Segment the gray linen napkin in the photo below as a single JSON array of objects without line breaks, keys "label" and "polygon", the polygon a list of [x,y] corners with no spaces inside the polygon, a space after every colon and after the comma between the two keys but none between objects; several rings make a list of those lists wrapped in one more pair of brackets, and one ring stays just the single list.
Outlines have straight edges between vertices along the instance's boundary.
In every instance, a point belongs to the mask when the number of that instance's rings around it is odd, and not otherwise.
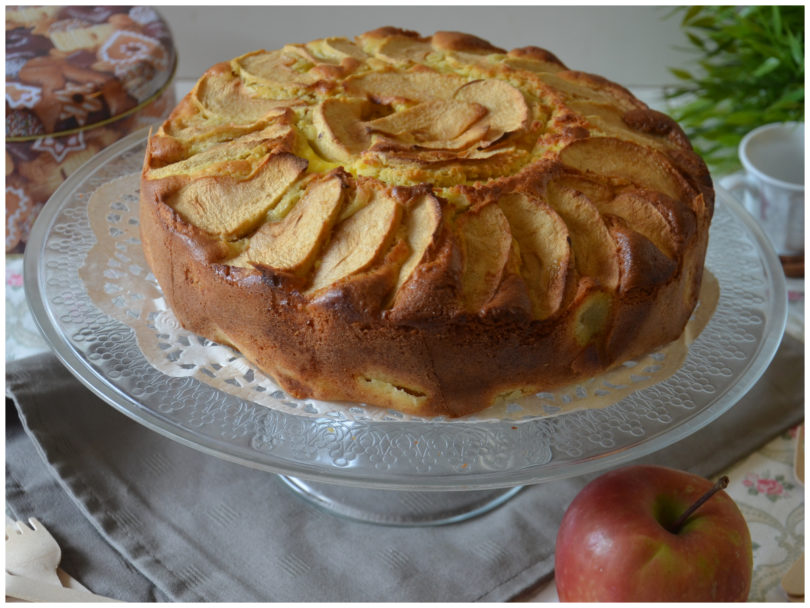
[{"label": "gray linen napkin", "polygon": [[[98,593],[133,601],[503,601],[552,574],[556,530],[567,505],[592,476],[573,478],[529,487],[500,508],[467,522],[432,528],[394,528],[346,521],[311,507],[284,487],[273,475],[221,460],[174,442],[133,422],[88,392],[51,355],[45,355],[7,364],[7,387],[31,444],[16,436],[7,437],[7,506],[18,518],[36,514],[64,545],[65,569]],[[803,344],[787,335],[771,367],[745,398],[722,417],[695,434],[642,460],[690,470],[708,477],[714,475],[803,418]],[[43,459],[35,463],[31,445]]]}]

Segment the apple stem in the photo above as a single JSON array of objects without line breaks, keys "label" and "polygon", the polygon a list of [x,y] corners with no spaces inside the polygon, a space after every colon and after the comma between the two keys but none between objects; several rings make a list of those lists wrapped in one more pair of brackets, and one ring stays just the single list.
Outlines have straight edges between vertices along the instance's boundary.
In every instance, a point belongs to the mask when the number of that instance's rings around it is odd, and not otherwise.
[{"label": "apple stem", "polygon": [[729,483],[729,478],[724,475],[704,494],[694,503],[669,527],[669,531],[674,534],[677,534],[690,516],[712,496],[717,492],[727,487]]}]

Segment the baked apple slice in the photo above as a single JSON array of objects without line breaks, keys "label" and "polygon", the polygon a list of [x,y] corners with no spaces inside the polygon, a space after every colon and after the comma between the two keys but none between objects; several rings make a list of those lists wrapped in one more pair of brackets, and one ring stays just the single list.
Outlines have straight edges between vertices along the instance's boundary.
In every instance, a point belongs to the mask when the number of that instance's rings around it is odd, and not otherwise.
[{"label": "baked apple slice", "polygon": [[463,259],[463,270],[461,276],[461,292],[463,310],[475,313],[479,312],[493,296],[499,286],[512,251],[512,236],[507,218],[498,206],[493,203],[463,214],[457,224],[460,236]]},{"label": "baked apple slice", "polygon": [[537,74],[538,78],[553,88],[568,102],[579,100],[586,100],[593,103],[602,103],[610,105],[616,105],[626,111],[640,107],[640,102],[632,96],[629,92],[618,85],[599,77],[580,72],[563,70],[554,73],[546,72]]},{"label": "baked apple slice", "polygon": [[260,266],[264,266],[302,276],[308,274],[340,211],[344,196],[344,181],[336,174],[325,179],[316,181],[309,186],[300,200],[280,222],[263,224],[250,238],[249,246],[245,256],[248,262]]},{"label": "baked apple slice", "polygon": [[488,125],[480,120],[451,140],[437,140],[433,141],[425,140],[418,143],[408,143],[386,136],[381,136],[374,139],[368,150],[372,152],[378,152],[387,157],[426,164],[434,162],[445,162],[449,160],[460,160],[474,155],[478,153],[484,153],[484,157],[491,156],[485,151],[478,150],[478,147],[484,139],[488,130]]},{"label": "baked apple slice", "polygon": [[559,177],[554,180],[558,187],[563,187],[582,192],[597,208],[604,215],[614,215],[625,220],[627,224],[654,243],[663,252],[669,257],[673,257],[682,237],[677,236],[689,233],[688,227],[677,216],[673,217],[673,213],[661,196],[647,190],[632,187],[616,192],[603,181],[582,176],[568,175]]},{"label": "baked apple slice", "polygon": [[557,187],[570,189],[584,193],[593,203],[605,202],[611,200],[615,195],[614,189],[611,187],[606,179],[596,176],[586,176],[577,172],[573,172],[555,177],[553,181]]},{"label": "baked apple slice", "polygon": [[386,105],[398,103],[409,103],[425,101],[433,99],[451,99],[456,90],[465,82],[462,77],[452,74],[444,74],[426,69],[416,71],[402,72],[393,71],[387,72],[372,72],[352,76],[346,79],[343,86],[345,91],[350,95],[354,97],[370,99],[376,103]]},{"label": "baked apple slice", "polygon": [[435,52],[430,43],[418,40],[405,36],[393,36],[386,39],[377,47],[375,55],[384,60],[396,64],[411,62],[423,62],[429,53]]},{"label": "baked apple slice", "polygon": [[503,80],[491,79],[483,79],[470,82],[460,87],[454,94],[454,99],[482,105],[489,111],[486,120],[489,126],[488,140],[487,144],[499,139],[503,134],[513,132],[525,127],[530,118],[530,111],[525,99],[520,90]]},{"label": "baked apple slice", "polygon": [[[346,53],[349,48],[345,45],[343,51],[339,49],[340,44],[337,39],[331,39],[331,42],[323,41],[319,45],[309,44],[305,45],[297,44],[286,45],[281,52],[297,58],[293,66],[297,72],[306,72],[308,79],[312,79],[310,85],[316,84],[319,80],[332,81],[340,79],[352,72],[362,65],[362,61],[365,57],[361,50],[355,47],[354,51],[357,56],[353,56]],[[348,45],[352,45],[348,41],[344,41]]]},{"label": "baked apple slice", "polygon": [[601,212],[606,215],[614,215],[623,219],[634,230],[645,237],[670,259],[674,258],[678,247],[679,240],[672,227],[654,201],[645,196],[643,191],[629,190],[619,194],[609,202],[596,203]]},{"label": "baked apple slice", "polygon": [[321,79],[320,75],[310,71],[311,64],[297,52],[292,52],[288,50],[264,51],[255,51],[232,60],[234,66],[243,80],[247,83],[255,86],[292,92],[300,90],[314,84]]},{"label": "baked apple slice", "polygon": [[[267,138],[286,137],[292,134],[291,124],[287,119],[286,110],[281,113],[272,115],[266,119],[243,125],[223,124],[214,126],[207,129],[200,129],[193,126],[189,127],[185,125],[167,129],[157,136],[163,135],[173,137],[184,146],[185,158],[202,153],[212,146],[234,142],[244,137],[255,137]],[[183,159],[174,159],[173,162]]]},{"label": "baked apple slice", "polygon": [[288,124],[275,122],[261,130],[219,143],[213,143],[203,150],[185,159],[150,170],[146,176],[150,179],[159,179],[174,175],[186,175],[198,177],[205,175],[227,175],[245,177],[255,170],[255,164],[268,154],[281,148],[286,138],[292,135],[292,127]]},{"label": "baked apple slice", "polygon": [[552,181],[547,185],[546,196],[548,203],[560,216],[567,226],[574,255],[574,263],[581,276],[590,277],[598,284],[609,290],[615,289],[619,279],[619,269],[615,244],[601,215],[592,202],[583,193],[559,185]]},{"label": "baked apple slice", "polygon": [[367,130],[363,127],[362,118],[367,109],[369,102],[363,99],[345,99],[327,98],[316,107],[313,113],[313,125],[317,132],[317,138],[310,143],[324,158],[340,162],[347,162],[351,161],[368,146],[370,140]]},{"label": "baked apple slice", "polygon": [[638,129],[629,129],[625,119],[626,114],[614,105],[581,101],[567,103],[568,107],[585,117],[593,130],[597,130],[608,137],[613,137],[633,142],[641,146],[648,146],[664,152],[671,145],[668,139],[668,130],[662,134],[648,133]]},{"label": "baked apple slice", "polygon": [[298,104],[295,100],[275,100],[254,95],[243,85],[242,80],[234,76],[226,64],[220,64],[210,69],[198,82],[191,93],[192,101],[211,119],[216,117],[218,122],[233,124],[249,124],[275,116],[280,116],[290,107]]},{"label": "baked apple slice", "polygon": [[434,241],[441,222],[441,208],[438,200],[433,194],[423,194],[411,205],[404,221],[405,227],[405,238],[410,250],[410,254],[406,259],[400,269],[396,285],[393,291],[395,297],[400,288],[408,279],[416,267],[422,260],[427,249]]},{"label": "baked apple slice", "polygon": [[319,41],[311,42],[306,45],[310,50],[321,56],[334,59],[341,61],[347,58],[352,58],[361,61],[368,59],[368,55],[359,47],[348,39],[340,37],[329,37]]},{"label": "baked apple slice", "polygon": [[510,50],[503,60],[506,65],[514,69],[537,73],[554,72],[562,71],[567,69],[565,65],[552,53],[544,49],[532,46]]},{"label": "baked apple slice", "polygon": [[382,133],[407,144],[419,144],[430,142],[438,146],[452,146],[452,140],[458,137],[474,123],[487,114],[487,109],[480,104],[454,100],[430,100],[381,118],[364,123],[366,130],[371,133]]},{"label": "baked apple slice", "polygon": [[337,225],[315,271],[309,291],[313,292],[330,285],[343,278],[368,268],[384,254],[391,242],[401,218],[402,208],[398,202],[384,191],[374,190],[369,203]]},{"label": "baked apple slice", "polygon": [[642,147],[630,142],[605,137],[576,140],[560,151],[560,161],[564,164],[584,172],[591,172],[602,175],[621,178],[650,190],[660,192],[676,200],[694,198],[695,194],[686,182],[668,160],[663,155],[648,147]]},{"label": "baked apple slice", "polygon": [[559,215],[543,202],[522,193],[512,193],[500,198],[498,203],[509,221],[511,231],[519,246],[521,265],[521,273],[524,278],[532,304],[533,318],[542,319],[548,318],[558,310],[564,299],[568,277],[572,260],[568,228]]},{"label": "baked apple slice", "polygon": [[168,204],[187,221],[200,229],[229,240],[239,238],[254,229],[281,197],[288,187],[294,183],[307,167],[307,161],[291,154],[283,153],[267,156],[252,175],[245,180],[230,176],[208,176],[197,179],[184,186],[167,199]]}]

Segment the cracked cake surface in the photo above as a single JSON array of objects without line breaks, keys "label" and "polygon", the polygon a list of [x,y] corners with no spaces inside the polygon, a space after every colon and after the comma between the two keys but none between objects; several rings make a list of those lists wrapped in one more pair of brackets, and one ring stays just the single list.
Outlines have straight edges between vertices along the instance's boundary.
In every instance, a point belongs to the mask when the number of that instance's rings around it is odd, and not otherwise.
[{"label": "cracked cake surface", "polygon": [[568,69],[555,55],[536,46],[506,51],[468,34],[441,31],[427,37],[395,28],[381,28],[350,39],[334,37],[247,54],[209,68],[161,127],[150,134],[141,181],[141,233],[145,255],[173,311],[188,330],[236,348],[295,397],[368,403],[417,415],[457,417],[482,410],[497,400],[568,385],[669,343],[680,335],[698,300],[714,198],[710,175],[678,125],[605,78]]}]

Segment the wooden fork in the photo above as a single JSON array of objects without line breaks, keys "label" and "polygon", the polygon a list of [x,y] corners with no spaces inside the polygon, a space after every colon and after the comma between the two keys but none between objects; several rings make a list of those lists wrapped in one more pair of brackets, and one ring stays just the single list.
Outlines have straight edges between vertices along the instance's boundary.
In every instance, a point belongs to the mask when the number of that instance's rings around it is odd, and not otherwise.
[{"label": "wooden fork", "polygon": [[26,577],[61,587],[62,583],[57,575],[57,568],[61,559],[61,550],[57,542],[44,526],[35,518],[29,518],[30,527],[21,521],[6,523],[6,571],[12,574]]}]

